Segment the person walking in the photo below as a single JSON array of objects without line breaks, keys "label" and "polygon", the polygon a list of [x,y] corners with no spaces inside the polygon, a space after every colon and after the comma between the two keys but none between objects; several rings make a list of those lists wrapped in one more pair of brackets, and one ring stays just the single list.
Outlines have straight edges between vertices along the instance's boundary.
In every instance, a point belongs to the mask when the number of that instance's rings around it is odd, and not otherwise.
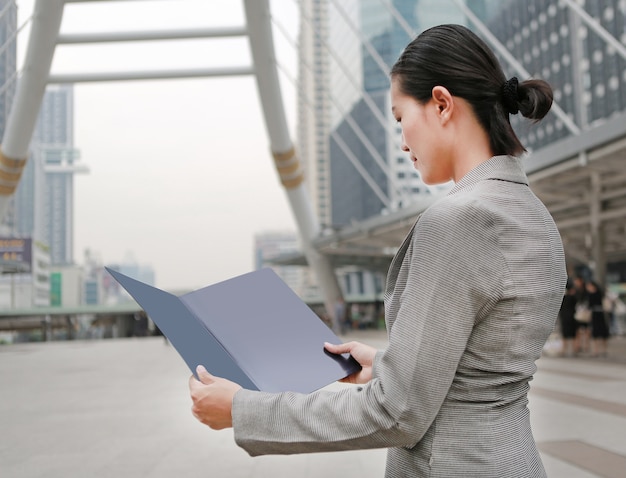
[{"label": "person walking", "polygon": [[604,294],[602,288],[594,281],[589,281],[586,286],[589,307],[591,311],[591,321],[592,353],[594,357],[606,357],[608,352],[609,325],[607,319],[604,309]]},{"label": "person walking", "polygon": [[577,295],[577,291],[572,280],[567,281],[566,291],[564,295],[559,313],[560,328],[563,341],[563,350],[562,354],[566,357],[572,357],[576,355],[577,351],[576,333],[577,325],[575,318]]},{"label": "person walking", "polygon": [[385,316],[389,344],[383,351],[359,342],[324,345],[330,353],[351,354],[362,366],[362,370],[342,380],[353,385],[336,390],[323,389],[309,394],[253,392],[198,367],[198,378],[188,380],[195,418],[214,429],[233,428],[235,442],[252,456],[383,448],[388,449],[385,477],[533,478],[546,476],[531,430],[527,394],[543,346],[555,326],[567,279],[562,242],[552,217],[530,188],[521,157],[525,150],[509,123],[509,115],[518,113],[538,121],[551,109],[552,91],[546,81],[507,79],[490,48],[475,34],[461,25],[442,25],[426,30],[409,43],[391,70],[391,110],[402,130],[402,146],[426,184],[456,183],[447,195],[421,213],[391,262],[385,290]]},{"label": "person walking", "polygon": [[576,276],[574,280],[574,284],[576,291],[576,311],[575,315],[576,325],[576,348],[579,353],[587,354],[591,353],[591,311],[589,306],[589,302],[587,286],[587,281],[581,276]]}]

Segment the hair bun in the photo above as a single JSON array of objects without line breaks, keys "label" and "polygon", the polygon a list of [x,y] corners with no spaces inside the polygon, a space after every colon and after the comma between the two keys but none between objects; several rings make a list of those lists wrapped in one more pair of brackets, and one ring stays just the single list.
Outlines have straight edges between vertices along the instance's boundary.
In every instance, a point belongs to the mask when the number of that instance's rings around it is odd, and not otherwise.
[{"label": "hair bun", "polygon": [[519,110],[524,117],[538,121],[545,117],[551,108],[553,100],[553,91],[550,85],[545,81],[537,79],[530,79],[519,84],[517,94]]}]

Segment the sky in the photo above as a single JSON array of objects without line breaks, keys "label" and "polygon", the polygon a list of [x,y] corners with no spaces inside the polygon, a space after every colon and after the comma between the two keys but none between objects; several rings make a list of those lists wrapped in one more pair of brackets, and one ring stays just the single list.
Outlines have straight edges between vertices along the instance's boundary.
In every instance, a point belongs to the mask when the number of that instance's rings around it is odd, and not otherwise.
[{"label": "sky", "polygon": [[[288,199],[275,171],[254,77],[241,77],[86,83],[75,84],[74,145],[90,172],[75,175],[74,210],[74,261],[82,265],[87,249],[104,264],[131,262],[153,267],[157,286],[168,290],[195,289],[253,270],[254,234],[271,231],[297,231]],[[234,40],[158,41],[134,45],[126,43],[57,46],[51,70],[51,74],[88,72],[217,67],[251,64],[246,38]],[[179,29],[219,26],[236,26],[244,24],[243,1],[224,0],[146,1],[131,2],[98,2],[65,5],[61,33]],[[280,76],[291,135],[295,141],[295,90],[291,78],[295,78],[295,50],[275,28],[274,37],[278,59],[289,74]],[[272,0],[272,13],[294,38],[297,34],[297,7],[294,0]],[[17,0],[19,26],[32,14],[33,0]],[[18,35],[18,70],[21,64],[30,29],[26,28]]]}]

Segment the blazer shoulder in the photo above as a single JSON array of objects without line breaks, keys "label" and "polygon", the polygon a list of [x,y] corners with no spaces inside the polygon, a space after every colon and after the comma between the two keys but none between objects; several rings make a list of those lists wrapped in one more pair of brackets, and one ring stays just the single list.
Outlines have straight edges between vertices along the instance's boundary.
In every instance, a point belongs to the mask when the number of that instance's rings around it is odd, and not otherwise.
[{"label": "blazer shoulder", "polygon": [[503,214],[499,206],[488,199],[477,194],[456,194],[445,197],[427,209],[422,215],[417,225],[422,227],[426,226],[431,227],[439,225],[441,227],[452,229],[456,227],[466,229],[473,229],[478,225],[482,227],[494,222],[495,218]]}]

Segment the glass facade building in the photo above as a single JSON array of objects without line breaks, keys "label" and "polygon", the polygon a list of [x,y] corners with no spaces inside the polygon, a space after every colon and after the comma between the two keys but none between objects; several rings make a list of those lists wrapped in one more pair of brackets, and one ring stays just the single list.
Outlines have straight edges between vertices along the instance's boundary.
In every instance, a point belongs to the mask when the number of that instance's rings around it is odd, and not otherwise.
[{"label": "glass facade building", "polygon": [[312,195],[324,204],[324,214],[319,216],[321,225],[336,230],[417,202],[432,190],[422,183],[405,153],[401,151],[401,133],[390,114],[388,71],[409,41],[424,30],[438,24],[453,23],[466,25],[484,39],[497,56],[507,77],[517,76],[521,81],[533,77],[547,80],[554,89],[554,106],[545,119],[536,125],[519,115],[511,116],[511,122],[523,145],[532,153],[587,132],[594,132],[605,122],[621,118],[626,110],[626,0],[348,0],[341,2],[330,0],[301,0],[317,7],[319,23],[308,22],[309,27],[320,26],[309,43],[310,49],[300,60],[310,62],[312,75],[319,75],[312,104],[300,112],[301,117],[309,116],[319,126],[317,142],[324,145],[310,159],[315,162],[319,176],[308,174]]},{"label": "glass facade building", "polygon": [[[556,0],[529,0],[525,2],[505,0],[493,7],[481,9],[469,4],[481,22],[532,77],[537,77],[547,81],[553,86],[555,102],[575,125],[582,130],[626,110],[626,60],[579,15],[564,2]],[[537,127],[518,117],[512,118],[512,122],[524,145],[535,150],[573,134],[562,119],[558,117],[553,110]],[[577,2],[598,25],[622,44],[626,45],[626,0],[587,1]],[[522,76],[503,55],[498,55],[507,76]],[[470,23],[474,29],[478,26]]]},{"label": "glass facade building", "polygon": [[[377,0],[360,0],[356,11],[359,25],[350,25],[346,19],[342,27],[347,31],[355,26],[359,28],[360,52],[360,69],[353,69],[362,77],[353,83],[361,86],[360,97],[330,131],[330,176],[332,203],[332,226],[339,227],[405,206],[431,190],[422,183],[417,173],[401,148],[401,132],[390,113],[389,94],[390,85],[389,71],[405,47],[417,33],[433,25],[444,21],[457,23],[465,21],[464,16],[447,2],[424,0],[395,0],[388,2]],[[355,165],[355,161],[359,162],[364,174]],[[331,85],[331,95],[335,85],[334,81]],[[330,9],[328,14],[333,15],[334,10]],[[333,43],[330,47],[342,47]]]},{"label": "glass facade building", "polygon": [[[360,67],[354,67],[355,56],[343,60],[343,75],[351,71],[356,78],[351,83],[359,97],[351,102],[350,108],[332,116],[334,120],[328,133],[329,149],[327,158],[317,158],[328,166],[325,180],[318,193],[330,196],[330,225],[336,228],[401,207],[416,200],[430,189],[423,184],[400,148],[400,132],[388,113],[389,69],[413,36],[437,24],[457,23],[466,25],[484,38],[499,58],[507,77],[518,76],[521,80],[531,77],[546,79],[554,88],[555,108],[537,126],[519,115],[511,117],[511,121],[523,144],[530,150],[536,150],[593,126],[626,110],[626,59],[566,2],[557,0],[467,0],[463,1],[447,0],[361,0],[352,6],[352,24],[336,3],[331,1],[325,11],[334,30],[328,46],[331,69],[338,61],[333,54],[345,50],[348,43],[359,41]],[[621,0],[576,1],[597,25],[624,45],[626,41],[626,0]],[[330,96],[343,97],[345,90],[334,92],[340,83],[334,79],[329,85]],[[355,158],[359,162],[367,177],[355,165]],[[371,187],[372,182],[378,186],[378,192]],[[344,29],[343,35],[335,32]]]}]

